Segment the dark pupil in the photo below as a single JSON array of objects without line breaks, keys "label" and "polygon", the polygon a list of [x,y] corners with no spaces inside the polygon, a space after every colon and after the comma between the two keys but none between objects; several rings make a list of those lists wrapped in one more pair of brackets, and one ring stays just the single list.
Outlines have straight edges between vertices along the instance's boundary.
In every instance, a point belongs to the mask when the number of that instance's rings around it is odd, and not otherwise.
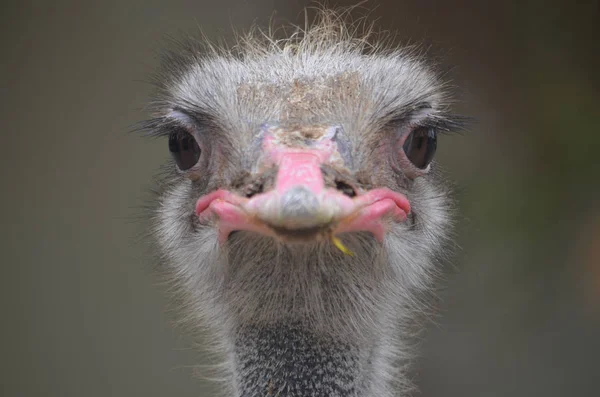
[{"label": "dark pupil", "polygon": [[169,149],[175,160],[178,167],[182,170],[186,170],[194,166],[200,158],[201,150],[193,136],[184,131],[178,131],[176,132],[172,132],[169,136]]},{"label": "dark pupil", "polygon": [[403,148],[408,159],[419,169],[425,169],[433,159],[437,145],[437,138],[435,129],[423,127],[419,127],[411,132],[404,143]]}]

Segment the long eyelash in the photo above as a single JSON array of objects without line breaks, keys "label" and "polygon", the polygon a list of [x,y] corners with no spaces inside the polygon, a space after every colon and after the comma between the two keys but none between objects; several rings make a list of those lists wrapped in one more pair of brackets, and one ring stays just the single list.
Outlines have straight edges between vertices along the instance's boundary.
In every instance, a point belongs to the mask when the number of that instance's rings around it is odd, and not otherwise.
[{"label": "long eyelash", "polygon": [[179,112],[185,115],[190,121],[189,125],[172,117],[166,116],[158,117],[142,121],[137,123],[131,128],[131,132],[137,133],[141,133],[146,137],[161,137],[168,136],[173,132],[182,129],[188,130],[193,129],[205,130],[214,126],[214,121],[207,113],[199,111],[192,111],[179,107],[174,107],[173,111]]},{"label": "long eyelash", "polygon": [[470,126],[474,123],[475,119],[471,117],[459,115],[443,115],[441,116],[436,116],[426,119],[419,123],[419,126],[435,128],[439,133],[463,133],[470,130]]},{"label": "long eyelash", "polygon": [[[461,115],[449,114],[433,114],[419,121],[414,126],[434,128],[438,133],[463,133],[470,130],[470,126],[474,123],[475,119],[471,117]],[[405,116],[401,118],[393,119],[387,124],[395,129],[396,129],[406,125],[410,117]]]},{"label": "long eyelash", "polygon": [[144,137],[151,137],[155,138],[164,137],[168,137],[172,132],[176,132],[177,130],[186,129],[186,127],[180,123],[172,119],[165,117],[157,117],[159,118],[154,118],[137,123],[132,129],[132,132],[136,133],[141,132]]},{"label": "long eyelash", "polygon": [[183,103],[188,106],[186,108],[179,106],[174,106],[172,111],[181,113],[189,118],[192,122],[196,124],[196,127],[201,128],[215,124],[215,120],[205,109],[201,109],[196,105],[184,99]]},{"label": "long eyelash", "polygon": [[130,129],[130,133],[141,133],[145,137],[159,137],[168,136],[170,132],[166,127],[167,124],[164,117],[158,117],[150,119],[141,121],[133,125]]}]

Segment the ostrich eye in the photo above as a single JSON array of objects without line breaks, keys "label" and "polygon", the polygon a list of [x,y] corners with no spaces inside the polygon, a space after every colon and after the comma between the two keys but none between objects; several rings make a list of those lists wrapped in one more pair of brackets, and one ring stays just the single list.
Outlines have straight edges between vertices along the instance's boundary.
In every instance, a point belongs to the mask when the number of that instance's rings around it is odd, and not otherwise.
[{"label": "ostrich eye", "polygon": [[182,130],[169,133],[169,149],[175,160],[180,170],[187,170],[194,166],[199,160],[201,153],[201,149],[193,136],[187,132]]},{"label": "ostrich eye", "polygon": [[424,169],[429,165],[433,158],[436,151],[437,143],[437,134],[435,128],[425,127],[418,127],[411,132],[406,139],[403,145],[403,149],[407,157],[413,165],[420,169]]}]

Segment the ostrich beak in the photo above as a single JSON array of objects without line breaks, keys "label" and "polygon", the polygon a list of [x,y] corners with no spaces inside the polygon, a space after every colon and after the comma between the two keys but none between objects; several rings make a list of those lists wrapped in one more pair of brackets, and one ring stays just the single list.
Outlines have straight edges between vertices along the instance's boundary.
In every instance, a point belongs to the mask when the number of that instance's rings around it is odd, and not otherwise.
[{"label": "ostrich beak", "polygon": [[287,241],[302,241],[313,240],[325,236],[330,238],[339,233],[362,231],[370,231],[378,240],[382,241],[386,230],[384,217],[396,222],[403,222],[410,211],[410,205],[406,196],[386,188],[355,192],[352,196],[332,187],[327,187],[321,168],[325,164],[331,165],[342,161],[334,135],[325,132],[316,140],[311,141],[310,145],[289,145],[289,130],[285,136],[274,133],[267,134],[263,140],[263,163],[278,167],[274,189],[248,198],[226,190],[218,190],[202,197],[196,203],[196,213],[202,222],[217,217],[220,241],[224,242],[232,231],[241,230],[251,231],[275,237]]}]

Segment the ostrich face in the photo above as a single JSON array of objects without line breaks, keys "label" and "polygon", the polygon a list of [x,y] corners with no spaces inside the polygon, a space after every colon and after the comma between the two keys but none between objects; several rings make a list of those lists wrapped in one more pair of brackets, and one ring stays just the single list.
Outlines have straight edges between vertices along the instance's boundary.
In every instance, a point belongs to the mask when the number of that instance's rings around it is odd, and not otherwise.
[{"label": "ostrich face", "polygon": [[453,126],[439,80],[419,61],[402,51],[366,51],[363,41],[317,29],[305,33],[301,39],[261,44],[251,41],[240,46],[238,55],[210,50],[204,56],[191,50],[191,56],[167,64],[152,129],[168,138],[172,160],[161,197],[155,230],[171,274],[189,303],[190,313],[210,324],[242,326],[287,321],[310,322],[311,326],[353,333],[390,325],[398,304],[405,306],[412,291],[426,287],[433,269],[432,259],[438,254],[449,227],[447,194],[432,166],[437,134]]}]

